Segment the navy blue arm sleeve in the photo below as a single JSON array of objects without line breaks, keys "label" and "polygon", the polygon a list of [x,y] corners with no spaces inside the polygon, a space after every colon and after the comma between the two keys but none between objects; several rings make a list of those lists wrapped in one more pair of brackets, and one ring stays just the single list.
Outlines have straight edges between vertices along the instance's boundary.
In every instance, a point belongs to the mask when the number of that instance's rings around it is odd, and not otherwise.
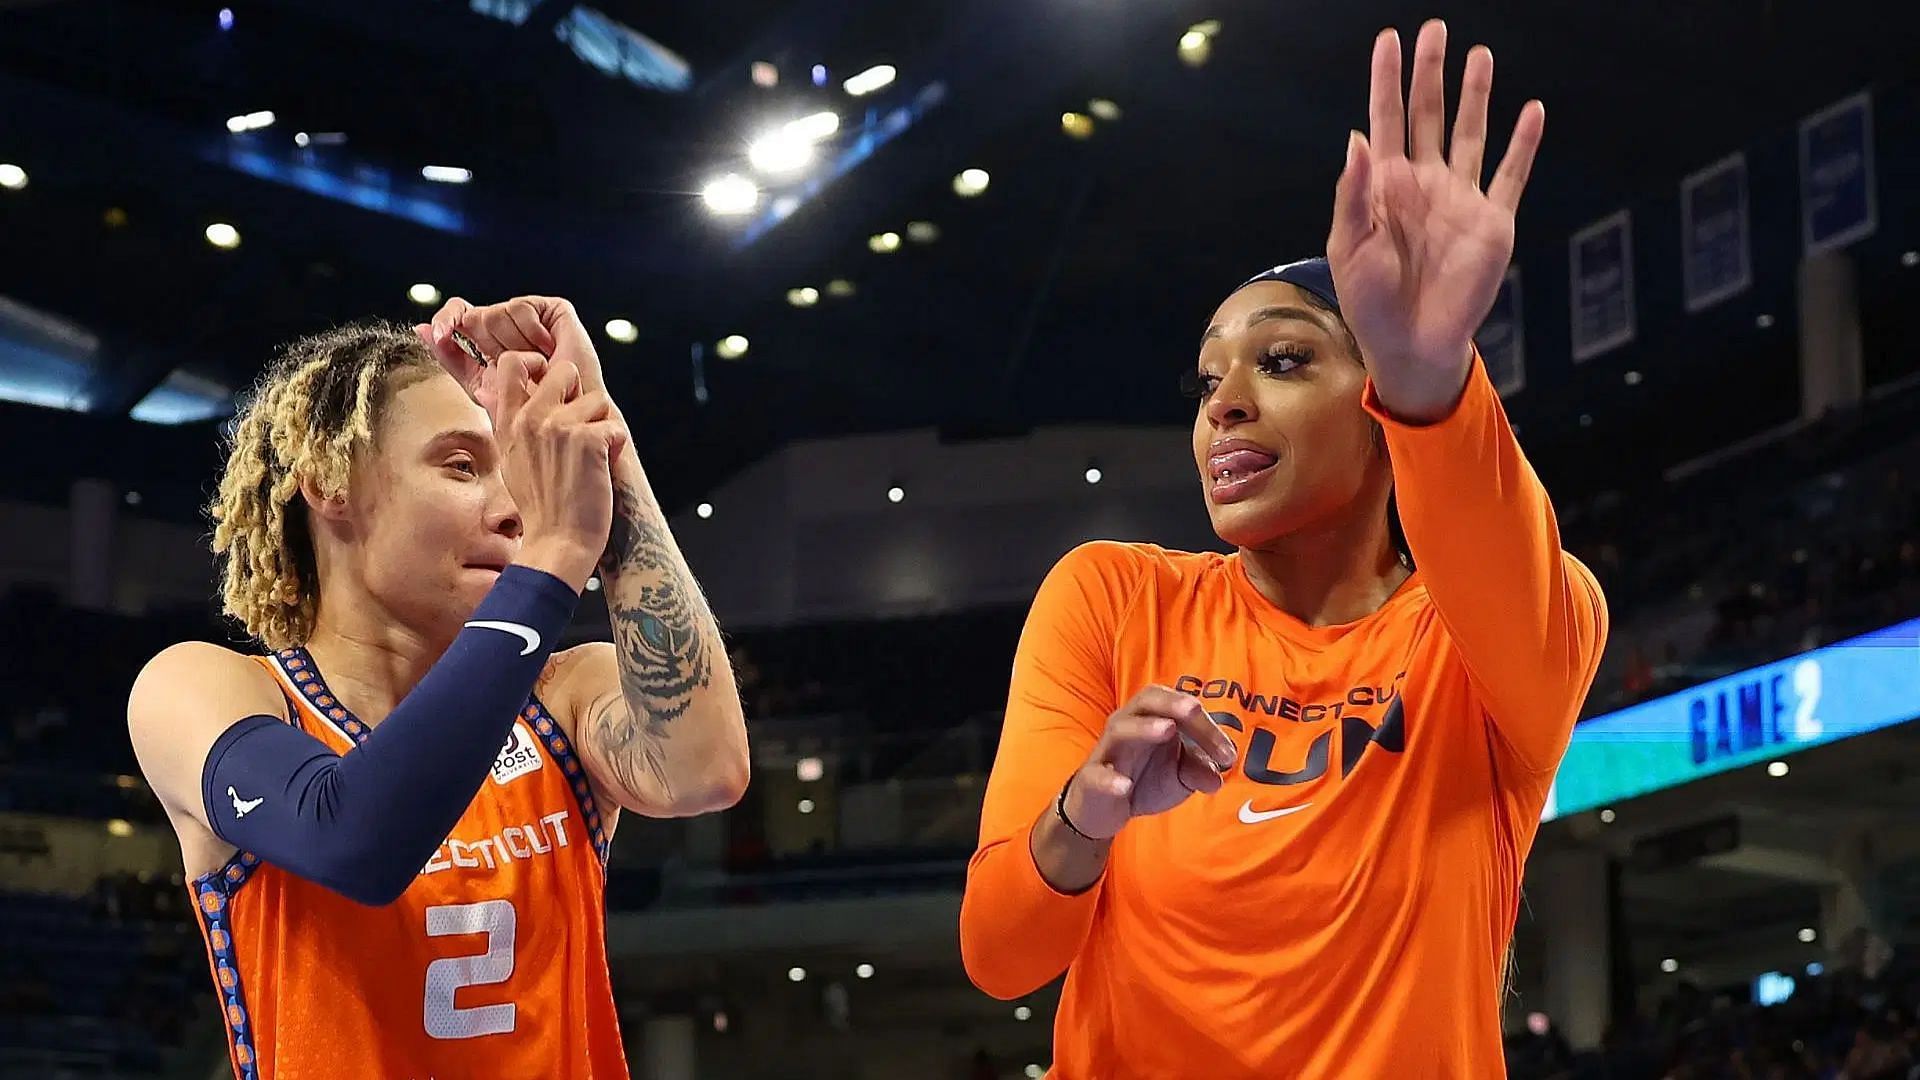
[{"label": "navy blue arm sleeve", "polygon": [[396,900],[456,824],[484,780],[575,606],[579,598],[567,584],[543,571],[509,565],[446,652],[365,741],[343,755],[275,716],[252,716],[235,723],[216,740],[202,769],[202,795],[209,825],[223,840],[363,904],[380,905]]}]

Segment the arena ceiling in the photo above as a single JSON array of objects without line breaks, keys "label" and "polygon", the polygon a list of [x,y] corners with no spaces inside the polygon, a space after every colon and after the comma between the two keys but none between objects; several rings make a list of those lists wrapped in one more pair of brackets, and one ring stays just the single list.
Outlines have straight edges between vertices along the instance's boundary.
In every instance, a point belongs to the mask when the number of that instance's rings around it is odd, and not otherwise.
[{"label": "arena ceiling", "polygon": [[[0,158],[25,168],[31,183],[0,195],[0,295],[80,327],[96,341],[91,420],[4,409],[16,453],[57,440],[89,447],[12,481],[16,492],[57,495],[77,470],[190,496],[206,481],[212,425],[171,432],[117,420],[178,371],[219,387],[243,388],[277,341],[349,317],[420,318],[408,286],[421,281],[477,300],[536,290],[571,296],[596,327],[617,316],[635,324],[634,342],[600,341],[644,455],[669,503],[684,502],[786,439],[930,424],[967,438],[1080,421],[1182,423],[1190,414],[1174,388],[1211,306],[1250,271],[1320,248],[1345,130],[1364,123],[1368,45],[1375,29],[1447,15],[1457,64],[1470,41],[1496,49],[1495,115],[1509,119],[1528,95],[1548,102],[1548,137],[1521,220],[1529,385],[1512,403],[1530,450],[1550,474],[1625,470],[1695,453],[1793,416],[1794,122],[1862,86],[1875,88],[1885,192],[1913,174],[1919,10],[1867,0],[1519,5],[1466,0],[1445,11],[1379,0],[1325,7],[1242,0],[1175,0],[603,1],[594,9],[554,0],[236,1],[222,30],[218,0],[0,4]],[[1679,311],[1675,187],[1685,173],[1742,147],[1753,156],[1757,279],[1750,293],[1702,318]],[[1642,278],[1641,343],[1575,368],[1566,348],[1566,236],[1621,205],[1635,209]],[[824,109],[841,119],[814,166],[768,188],[757,212],[728,220],[708,213],[698,192],[722,172],[753,174],[744,147],[767,126]],[[1911,204],[1889,195],[1862,265],[1890,266],[1920,238]],[[893,85],[855,100],[842,81],[880,62],[896,66]],[[1218,20],[1202,65],[1183,63],[1177,42],[1204,20]],[[987,192],[960,199],[952,182],[963,168],[988,169]],[[423,182],[426,164],[472,170],[464,186]],[[230,135],[227,117],[273,111],[271,128]],[[212,222],[234,224],[243,242],[220,251],[202,237]],[[714,343],[736,333],[752,343],[742,359],[720,360]],[[1090,139],[1063,133],[1065,111],[1095,115]],[[662,48],[588,34],[617,22]],[[892,230],[906,238],[892,254],[870,251],[869,237]],[[755,86],[752,62],[774,64],[778,86]],[[811,308],[788,303],[795,288],[821,290]],[[911,221],[937,227],[932,243],[912,240]],[[1094,98],[1117,105],[1117,119],[1092,114]],[[783,221],[766,210],[799,194]]]}]

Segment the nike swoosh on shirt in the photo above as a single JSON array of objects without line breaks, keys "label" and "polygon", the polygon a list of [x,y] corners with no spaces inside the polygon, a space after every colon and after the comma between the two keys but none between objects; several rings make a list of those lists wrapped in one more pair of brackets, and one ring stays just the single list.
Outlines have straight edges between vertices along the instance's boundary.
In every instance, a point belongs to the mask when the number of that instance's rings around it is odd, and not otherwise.
[{"label": "nike swoosh on shirt", "polygon": [[526,644],[519,655],[529,655],[540,646],[541,640],[537,631],[525,625],[508,621],[486,620],[467,621],[463,626],[496,630],[512,634],[522,639]]},{"label": "nike swoosh on shirt", "polygon": [[1241,822],[1247,824],[1256,824],[1276,818],[1283,817],[1306,809],[1312,804],[1303,804],[1266,811],[1255,811],[1249,799],[1239,809],[1238,815]]}]

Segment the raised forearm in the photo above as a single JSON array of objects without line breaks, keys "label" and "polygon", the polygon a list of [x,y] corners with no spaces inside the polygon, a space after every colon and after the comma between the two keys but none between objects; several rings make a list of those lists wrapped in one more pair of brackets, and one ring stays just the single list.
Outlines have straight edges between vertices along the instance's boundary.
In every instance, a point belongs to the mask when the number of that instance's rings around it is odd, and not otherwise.
[{"label": "raised forearm", "polygon": [[621,697],[589,720],[588,736],[636,810],[661,814],[698,813],[731,805],[746,784],[747,748],[741,703],[717,624],[668,526],[634,450],[630,446],[614,464],[614,521],[600,567],[619,669]]}]

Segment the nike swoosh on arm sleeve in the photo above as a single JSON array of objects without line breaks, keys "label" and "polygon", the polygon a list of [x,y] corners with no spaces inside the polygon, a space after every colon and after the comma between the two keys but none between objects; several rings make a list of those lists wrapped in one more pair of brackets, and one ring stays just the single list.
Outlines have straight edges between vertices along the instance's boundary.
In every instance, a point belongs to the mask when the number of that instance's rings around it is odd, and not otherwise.
[{"label": "nike swoosh on arm sleeve", "polygon": [[1522,452],[1477,351],[1461,398],[1450,415],[1427,425],[1411,425],[1396,420],[1383,408],[1370,380],[1362,401],[1382,425],[1393,464],[1398,505],[1408,543],[1435,607],[1459,651],[1498,740],[1529,771],[1546,772],[1556,768],[1598,666],[1609,628],[1605,600],[1591,572],[1562,548],[1554,511],[1545,489]]},{"label": "nike swoosh on arm sleeve", "polygon": [[1104,878],[1082,894],[1068,895],[1055,891],[1040,875],[1029,846],[1030,830],[1069,776],[1086,759],[1118,700],[1112,654],[1121,618],[1146,579],[1141,555],[1126,545],[1098,542],[1079,546],[1059,561],[1037,593],[1016,653],[1002,735],[985,797],[979,846],[970,863],[960,925],[962,959],[971,979],[985,992],[1004,999],[1028,994],[1059,975],[1073,961],[1088,933]]}]

